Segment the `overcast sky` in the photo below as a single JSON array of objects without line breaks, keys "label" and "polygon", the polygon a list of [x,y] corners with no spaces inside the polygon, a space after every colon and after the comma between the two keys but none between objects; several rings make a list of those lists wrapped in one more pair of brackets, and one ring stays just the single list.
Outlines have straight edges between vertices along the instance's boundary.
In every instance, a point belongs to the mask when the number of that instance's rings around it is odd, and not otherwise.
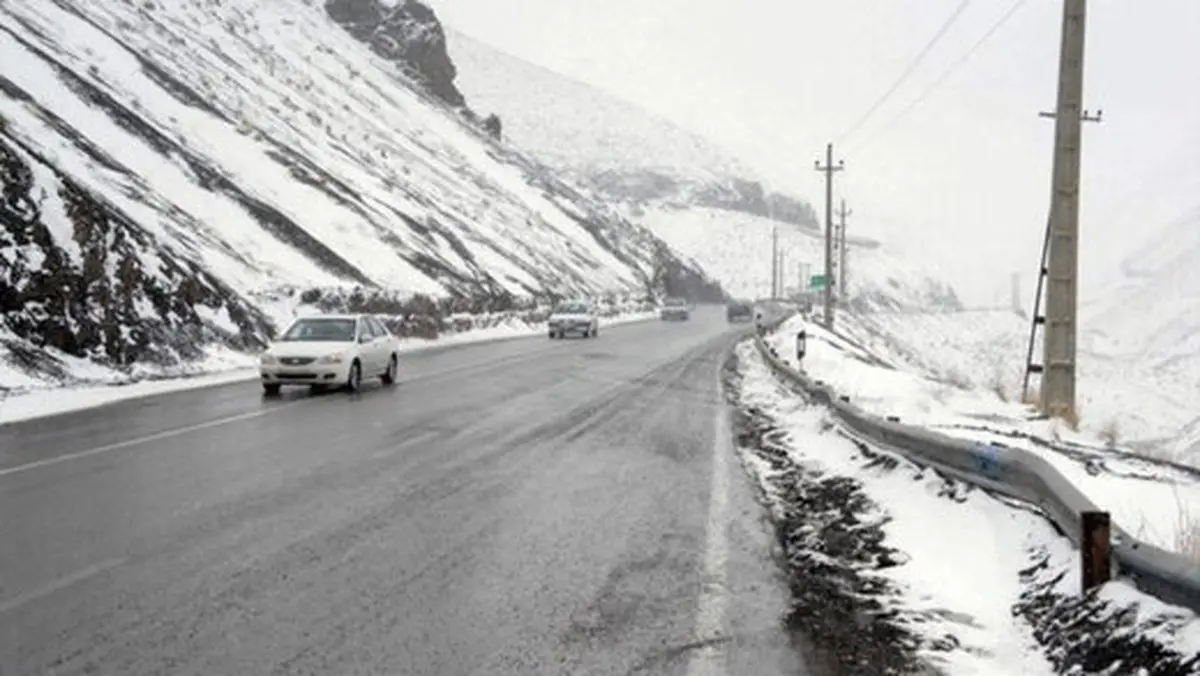
[{"label": "overcast sky", "polygon": [[[837,191],[855,211],[850,226],[937,265],[969,297],[986,301],[1006,296],[1009,273],[1020,272],[1032,283],[1047,213],[1053,122],[1036,115],[1054,104],[1062,1],[1028,0],[968,62],[908,114],[895,118],[1015,4],[1015,0],[974,0],[901,88],[856,133],[840,137],[886,91],[959,4],[960,0],[491,0],[429,0],[447,24],[503,50],[631,100],[717,142],[791,191],[817,201],[824,192],[813,163],[831,140],[848,169],[838,176]],[[1084,274],[1093,289],[1114,270],[1121,254],[1200,201],[1200,0],[1095,0],[1089,5],[1084,106],[1104,109],[1104,122],[1085,127],[1083,200]]]}]

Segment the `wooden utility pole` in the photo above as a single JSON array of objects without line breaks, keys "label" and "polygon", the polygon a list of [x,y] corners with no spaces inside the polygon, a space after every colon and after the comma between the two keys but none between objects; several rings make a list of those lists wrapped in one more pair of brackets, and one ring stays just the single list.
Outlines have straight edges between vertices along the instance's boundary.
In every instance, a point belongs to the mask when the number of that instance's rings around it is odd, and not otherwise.
[{"label": "wooden utility pole", "polygon": [[840,160],[837,165],[833,165],[833,143],[827,143],[825,164],[823,167],[818,159],[815,163],[815,170],[824,172],[826,185],[825,216],[826,225],[825,240],[825,280],[823,302],[824,307],[823,311],[824,325],[827,330],[832,330],[835,323],[832,289],[833,283],[833,234],[832,195],[833,173],[844,170],[844,161]]},{"label": "wooden utility pole", "polygon": [[1082,121],[1099,121],[1101,115],[1091,116],[1082,109],[1085,39],[1086,0],[1064,0],[1057,100],[1054,112],[1039,115],[1055,119],[1055,133],[1048,251],[1046,266],[1046,303],[1040,405],[1043,414],[1072,421],[1076,414],[1076,377],[1077,373],[1079,208]]},{"label": "wooden utility pole", "polygon": [[846,218],[854,212],[847,208],[845,200],[840,200],[840,207],[838,212],[839,218],[839,258],[838,271],[839,275],[838,284],[838,291],[840,297],[844,303],[848,298],[847,275],[846,267],[847,263],[846,226]]}]

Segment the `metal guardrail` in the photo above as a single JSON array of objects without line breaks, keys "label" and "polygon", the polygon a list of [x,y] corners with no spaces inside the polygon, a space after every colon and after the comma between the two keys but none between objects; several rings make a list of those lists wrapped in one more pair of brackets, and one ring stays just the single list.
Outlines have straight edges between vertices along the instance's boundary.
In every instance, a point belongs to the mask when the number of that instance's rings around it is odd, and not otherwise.
[{"label": "metal guardrail", "polygon": [[[900,424],[899,418],[874,415],[853,404],[848,397],[838,396],[830,386],[788,366],[773,351],[760,334],[755,337],[756,346],[764,359],[776,373],[800,388],[816,403],[831,408],[848,435],[898,453],[920,465],[931,467],[944,474],[993,492],[1017,499],[1038,509],[1079,548],[1083,536],[1082,513],[1101,509],[1046,460],[1028,451],[995,443],[987,444],[958,439],[922,428]],[[1111,550],[1115,575],[1129,580],[1140,590],[1169,604],[1186,607],[1200,614],[1200,565],[1178,554],[1137,539],[1113,523],[1111,530]],[[771,330],[783,322],[777,319],[764,329]]]}]

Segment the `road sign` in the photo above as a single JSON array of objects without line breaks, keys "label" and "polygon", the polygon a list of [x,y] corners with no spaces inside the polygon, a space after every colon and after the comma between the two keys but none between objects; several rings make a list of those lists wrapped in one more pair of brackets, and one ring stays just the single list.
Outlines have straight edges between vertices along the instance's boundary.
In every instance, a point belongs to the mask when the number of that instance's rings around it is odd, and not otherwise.
[{"label": "road sign", "polygon": [[817,275],[812,275],[810,278],[809,288],[815,290],[821,290],[825,288],[826,284],[826,278],[824,274]]}]

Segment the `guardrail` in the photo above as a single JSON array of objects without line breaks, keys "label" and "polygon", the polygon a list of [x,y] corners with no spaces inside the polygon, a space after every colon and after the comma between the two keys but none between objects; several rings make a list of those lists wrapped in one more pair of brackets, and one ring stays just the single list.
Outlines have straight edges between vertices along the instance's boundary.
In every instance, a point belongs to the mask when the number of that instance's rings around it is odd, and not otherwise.
[{"label": "guardrail", "polygon": [[[1037,508],[1078,547],[1083,546],[1085,513],[1096,512],[1101,509],[1044,459],[1026,450],[1002,445],[970,442],[921,428],[901,424],[899,418],[874,415],[853,404],[848,397],[838,396],[829,385],[792,368],[781,360],[763,338],[765,331],[755,337],[756,346],[764,359],[777,374],[799,387],[814,402],[832,409],[847,435],[898,453],[920,465],[931,467],[948,476],[1021,501]],[[1200,614],[1200,566],[1180,555],[1139,540],[1112,523],[1111,530],[1111,555],[1115,575],[1129,580],[1140,590],[1170,604],[1186,607]],[[777,320],[763,329],[770,331],[783,322]]]}]

